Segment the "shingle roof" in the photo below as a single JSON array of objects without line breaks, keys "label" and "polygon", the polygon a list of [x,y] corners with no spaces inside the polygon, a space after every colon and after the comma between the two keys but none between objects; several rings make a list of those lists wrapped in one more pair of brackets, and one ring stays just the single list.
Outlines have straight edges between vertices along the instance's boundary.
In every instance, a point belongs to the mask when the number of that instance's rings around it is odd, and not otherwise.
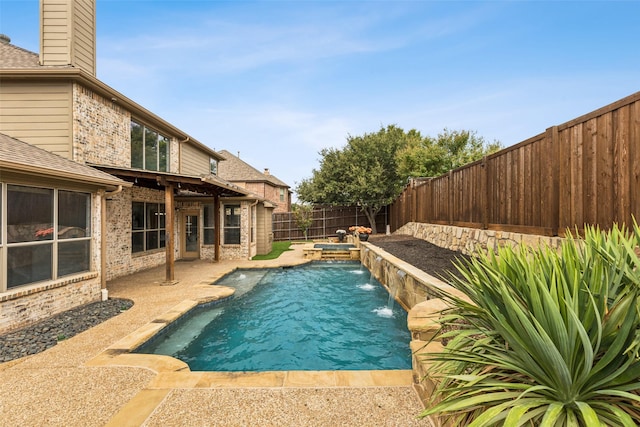
[{"label": "shingle roof", "polygon": [[225,180],[232,182],[236,182],[240,181],[245,182],[268,182],[277,187],[284,187],[289,188],[289,185],[288,185],[273,175],[267,175],[259,171],[252,166],[245,162],[235,155],[226,150],[221,150],[219,153],[226,159],[218,164],[218,175]]},{"label": "shingle roof", "polygon": [[40,148],[0,133],[0,177],[2,172],[8,170],[31,173],[53,177],[106,186],[116,186],[121,185],[130,186],[131,184],[111,175],[88,166],[72,161]]},{"label": "shingle roof", "polygon": [[17,69],[68,68],[73,68],[69,65],[57,66],[42,66],[39,62],[39,55],[35,53],[9,43],[0,42],[0,69]]}]

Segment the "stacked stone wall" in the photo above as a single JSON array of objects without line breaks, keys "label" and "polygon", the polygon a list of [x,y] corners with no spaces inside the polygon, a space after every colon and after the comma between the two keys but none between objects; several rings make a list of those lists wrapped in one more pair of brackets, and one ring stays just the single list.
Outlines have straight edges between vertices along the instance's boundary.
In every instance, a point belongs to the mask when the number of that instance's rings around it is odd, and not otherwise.
[{"label": "stacked stone wall", "polygon": [[486,230],[465,227],[461,227],[424,223],[411,222],[406,224],[394,233],[408,235],[427,241],[441,247],[471,255],[481,251],[489,250],[494,251],[501,246],[515,246],[522,244],[533,247],[544,245],[555,249],[559,248],[563,239],[559,237],[554,237],[534,235],[504,231]]}]

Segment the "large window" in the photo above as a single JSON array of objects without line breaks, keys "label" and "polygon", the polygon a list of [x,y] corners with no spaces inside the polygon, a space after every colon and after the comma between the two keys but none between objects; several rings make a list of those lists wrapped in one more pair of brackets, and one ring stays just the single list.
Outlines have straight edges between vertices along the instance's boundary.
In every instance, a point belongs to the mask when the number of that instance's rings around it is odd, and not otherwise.
[{"label": "large window", "polygon": [[162,248],[166,246],[165,237],[166,226],[165,221],[165,204],[159,203],[132,202],[132,253],[142,252]]},{"label": "large window", "polygon": [[[90,194],[51,188],[44,188],[8,184],[6,188],[6,235],[0,235],[0,249],[6,250],[6,263],[7,267],[6,288],[11,288],[42,281],[51,280],[72,274],[90,270],[90,244],[91,238],[90,215],[91,207]],[[5,287],[0,279],[0,291]]]},{"label": "large window", "polygon": [[225,205],[224,212],[224,244],[240,244],[240,236],[241,210],[240,205]]},{"label": "large window", "polygon": [[144,170],[169,172],[169,139],[156,131],[149,128],[134,121],[131,121],[131,167]]},{"label": "large window", "polygon": [[203,225],[204,241],[203,243],[206,245],[211,245],[215,244],[215,204],[204,204],[204,221]]}]

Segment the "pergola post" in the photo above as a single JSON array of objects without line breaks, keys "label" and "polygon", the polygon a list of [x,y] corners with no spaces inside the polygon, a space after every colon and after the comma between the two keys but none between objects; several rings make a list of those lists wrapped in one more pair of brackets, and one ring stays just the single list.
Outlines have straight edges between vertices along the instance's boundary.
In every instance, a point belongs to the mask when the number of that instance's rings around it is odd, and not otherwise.
[{"label": "pergola post", "polygon": [[221,207],[219,195],[215,195],[214,198],[214,241],[215,249],[214,258],[217,263],[220,259],[220,231],[221,227],[220,216],[220,211]]},{"label": "pergola post", "polygon": [[175,232],[174,221],[174,196],[173,192],[174,188],[172,183],[165,183],[165,233],[166,267],[166,275],[165,282],[174,282],[174,265],[175,261],[174,241]]}]

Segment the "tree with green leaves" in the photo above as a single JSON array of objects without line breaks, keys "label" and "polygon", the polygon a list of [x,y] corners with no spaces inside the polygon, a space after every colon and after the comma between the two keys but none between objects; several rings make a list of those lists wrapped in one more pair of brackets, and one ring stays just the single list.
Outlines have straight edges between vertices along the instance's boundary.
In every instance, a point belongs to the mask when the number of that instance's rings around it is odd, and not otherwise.
[{"label": "tree with green leaves", "polygon": [[411,139],[408,144],[398,155],[399,174],[406,177],[435,177],[446,173],[451,170],[480,159],[484,156],[502,149],[501,144],[497,141],[488,143],[474,131],[464,130],[450,130],[446,129],[435,138],[428,137],[420,139]]},{"label": "tree with green leaves", "polygon": [[320,168],[312,170],[312,177],[302,181],[296,189],[300,200],[315,204],[344,205],[359,205],[369,221],[372,232],[376,233],[375,217],[380,210],[394,201],[401,192],[410,177],[429,176],[436,176],[478,159],[501,148],[498,142],[488,144],[473,131],[450,131],[446,129],[437,138],[423,137],[415,128],[407,132],[394,125],[390,125],[374,133],[366,133],[361,136],[349,136],[345,147],[341,149],[332,148],[320,150]]},{"label": "tree with green leaves", "polygon": [[293,204],[292,207],[292,213],[297,226],[303,233],[305,240],[307,240],[308,236],[308,231],[309,227],[313,224],[313,206],[306,204]]},{"label": "tree with green leaves", "polygon": [[408,133],[393,124],[374,133],[367,133],[361,136],[349,136],[345,147],[341,149],[330,148],[321,150],[320,168],[312,170],[312,177],[301,182],[296,189],[299,199],[314,204],[347,205],[358,205],[368,219],[372,232],[376,233],[375,217],[382,208],[392,202],[400,193],[406,182],[406,177],[399,175],[396,161],[398,152],[405,147],[411,139],[421,139],[419,132],[413,130]]}]

